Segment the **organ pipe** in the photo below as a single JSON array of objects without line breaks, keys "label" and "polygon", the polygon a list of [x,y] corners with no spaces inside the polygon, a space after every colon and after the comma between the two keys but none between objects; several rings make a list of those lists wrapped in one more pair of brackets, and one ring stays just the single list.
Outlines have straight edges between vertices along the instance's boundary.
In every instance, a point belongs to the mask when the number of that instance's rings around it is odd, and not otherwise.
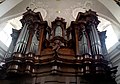
[{"label": "organ pipe", "polygon": [[89,42],[89,40],[86,32],[85,29],[81,32],[83,33],[81,41],[81,46],[80,46],[82,51],[81,54],[90,54],[91,55],[90,47]]},{"label": "organ pipe", "polygon": [[97,32],[96,27],[93,25],[95,24],[91,25],[90,26],[91,30],[90,35],[91,43],[92,51],[93,55],[102,54],[101,47],[100,38],[99,40],[98,31]]},{"label": "organ pipe", "polygon": [[37,33],[35,33],[32,39],[32,42],[31,43],[29,52],[37,53],[38,45],[38,41],[36,35],[35,34]]},{"label": "organ pipe", "polygon": [[26,22],[19,36],[15,47],[14,52],[19,52],[23,53],[26,45],[27,45],[27,44],[28,30],[27,29],[29,24],[26,24]]},{"label": "organ pipe", "polygon": [[31,25],[31,27],[29,29],[29,34],[27,46],[26,51],[26,53],[31,52],[30,49],[32,42],[35,30],[34,31],[33,25],[35,24]]}]

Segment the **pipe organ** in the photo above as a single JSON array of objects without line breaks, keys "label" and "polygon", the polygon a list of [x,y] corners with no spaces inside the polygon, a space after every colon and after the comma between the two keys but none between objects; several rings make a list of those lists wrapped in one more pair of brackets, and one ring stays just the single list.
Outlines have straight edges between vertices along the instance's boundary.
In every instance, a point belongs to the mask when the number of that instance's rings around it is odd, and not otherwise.
[{"label": "pipe organ", "polygon": [[[7,77],[5,77],[9,79],[12,77],[16,77],[20,78],[17,76],[23,77],[27,75],[27,77],[30,76],[32,81],[28,83],[24,82],[20,83],[21,84],[97,84],[105,84],[107,83],[112,84],[116,84],[114,78],[110,75],[115,75],[116,71],[116,67],[114,71],[113,68],[109,66],[108,67],[109,61],[105,60],[104,54],[106,50],[105,45],[105,38],[102,37],[102,33],[97,30],[97,27],[100,22],[98,19],[96,12],[90,10],[83,13],[79,12],[77,17],[75,21],[72,21],[70,26],[67,29],[65,19],[58,17],[50,24],[53,26],[49,27],[47,21],[43,20],[41,15],[40,12],[35,12],[30,9],[26,9],[28,11],[23,14],[23,18],[20,20],[22,24],[22,28],[19,34],[19,35],[14,43],[15,46],[13,51],[10,57],[6,59],[6,65],[5,63]],[[104,53],[103,50],[103,46],[104,48]],[[100,39],[102,38],[103,40]]]}]

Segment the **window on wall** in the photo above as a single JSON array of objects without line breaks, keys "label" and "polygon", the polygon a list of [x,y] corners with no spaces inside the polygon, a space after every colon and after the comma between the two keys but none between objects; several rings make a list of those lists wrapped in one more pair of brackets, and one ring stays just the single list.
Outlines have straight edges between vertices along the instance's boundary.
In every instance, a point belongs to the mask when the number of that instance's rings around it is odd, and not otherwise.
[{"label": "window on wall", "polygon": [[118,42],[117,36],[116,35],[111,24],[111,22],[103,18],[99,17],[98,19],[100,20],[100,24],[98,26],[98,30],[101,31],[106,31],[106,34],[107,38],[105,40],[106,45],[107,49],[110,49],[114,44]]},{"label": "window on wall", "polygon": [[114,44],[118,42],[118,40],[113,29],[111,25],[109,25],[103,30],[106,31],[104,30],[108,31],[106,33],[107,38],[106,39],[106,45],[107,49],[111,48]]},{"label": "window on wall", "polygon": [[22,25],[20,21],[20,20],[22,17],[23,16],[19,16],[19,17],[11,19],[12,20],[7,21],[7,24],[5,23],[4,29],[3,26],[0,26],[1,27],[3,27],[1,29],[3,30],[0,30],[0,41],[4,43],[7,47],[9,47],[12,40],[11,33],[12,35],[12,28],[17,29],[17,30],[21,29]]},{"label": "window on wall", "polygon": [[12,39],[10,35],[11,33],[12,35],[12,30],[13,26],[8,23],[7,24],[3,29],[4,30],[0,31],[0,38],[1,42],[3,42],[8,48],[10,44],[12,40]]}]

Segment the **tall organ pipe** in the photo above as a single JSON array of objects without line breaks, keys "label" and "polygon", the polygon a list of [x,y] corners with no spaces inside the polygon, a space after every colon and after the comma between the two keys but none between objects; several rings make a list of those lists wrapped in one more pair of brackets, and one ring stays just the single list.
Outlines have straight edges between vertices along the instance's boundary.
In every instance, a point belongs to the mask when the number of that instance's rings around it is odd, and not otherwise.
[{"label": "tall organ pipe", "polygon": [[81,55],[86,54],[90,54],[91,55],[90,45],[88,36],[85,30],[86,29],[83,29],[82,34],[82,38],[79,44],[80,46],[80,53]]},{"label": "tall organ pipe", "polygon": [[[31,34],[29,35],[27,41],[28,39],[28,42],[26,48],[26,53],[30,52],[30,49],[32,41],[33,33],[29,33]],[[29,32],[31,32],[30,30]]]},{"label": "tall organ pipe", "polygon": [[[36,36],[35,36],[35,30],[38,28],[38,24],[35,24],[35,27],[34,26],[34,24],[31,27],[32,27],[31,29],[29,29],[29,33],[30,34],[28,39],[28,44],[27,45],[26,53],[28,53],[28,52],[33,52],[33,49],[32,48],[34,47],[35,41],[37,38],[35,39]],[[34,28],[33,28],[34,27]]]},{"label": "tall organ pipe", "polygon": [[14,52],[18,52],[16,51],[18,50],[20,45],[20,41],[23,36],[23,34],[26,28],[26,24],[25,24],[22,29],[20,34],[16,43],[16,45],[14,49]]},{"label": "tall organ pipe", "polygon": [[25,50],[27,43],[29,32],[28,34],[29,30],[27,30],[28,28],[26,26],[26,31],[23,33],[25,33],[24,36],[21,41],[21,45],[19,49],[20,50],[16,52],[18,52],[25,53]]},{"label": "tall organ pipe", "polygon": [[[91,45],[92,54],[94,55],[95,54],[95,50],[94,43],[95,45],[94,37],[94,33],[92,31],[92,27],[90,30],[90,35],[89,33],[90,37]],[[89,26],[90,26],[90,25],[89,24]]]},{"label": "tall organ pipe", "polygon": [[36,53],[38,48],[38,41],[36,35],[36,33],[35,33],[32,39],[32,42],[31,43],[29,52],[31,52]]},{"label": "tall organ pipe", "polygon": [[84,44],[83,42],[84,46],[83,44],[84,48],[84,52],[82,53],[86,53],[91,54],[91,52],[89,42],[88,36],[85,30],[83,32],[83,38]]},{"label": "tall organ pipe", "polygon": [[29,30],[27,30],[26,35],[24,40],[24,44],[22,45],[24,45],[22,49],[22,53],[25,53],[26,51],[26,49],[29,37]]},{"label": "tall organ pipe", "polygon": [[96,44],[97,52],[98,54],[102,54],[102,52],[100,40],[97,29],[96,30],[95,25],[93,25],[96,37],[97,41],[97,46]]},{"label": "tall organ pipe", "polygon": [[90,25],[91,30],[90,35],[91,42],[92,52],[93,55],[100,54],[102,54],[101,47],[100,38],[99,40],[98,32],[95,26],[96,25]]},{"label": "tall organ pipe", "polygon": [[29,24],[25,23],[23,29],[22,29],[17,41],[16,44],[14,51],[15,52],[19,52],[24,53],[24,50],[26,49],[24,49],[27,43],[28,33],[28,29],[27,31],[28,27]]}]

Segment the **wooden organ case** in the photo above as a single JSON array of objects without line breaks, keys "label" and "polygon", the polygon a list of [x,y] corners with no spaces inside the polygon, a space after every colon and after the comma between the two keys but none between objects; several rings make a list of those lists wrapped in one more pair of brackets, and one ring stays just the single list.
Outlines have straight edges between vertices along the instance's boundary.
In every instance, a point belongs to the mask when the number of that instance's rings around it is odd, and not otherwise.
[{"label": "wooden organ case", "polygon": [[[6,59],[6,65],[5,63],[6,71],[6,75],[5,79],[8,79],[7,83],[5,81],[5,84],[16,84],[16,83],[21,84],[109,84],[116,84],[116,83],[113,76],[111,75],[115,75],[116,71],[116,67],[112,67],[108,66],[109,63],[105,58],[102,52],[106,50],[106,49],[101,47],[101,46],[105,46],[100,38],[102,36],[98,33],[100,33],[97,29],[97,25],[98,25],[100,21],[98,20],[96,12],[90,10],[83,13],[79,12],[79,13],[75,21],[72,21],[70,26],[66,30],[66,24],[65,19],[58,17],[51,23],[52,27],[49,27],[47,21],[43,21],[41,14],[38,12],[34,12],[30,9],[29,9],[23,14],[23,18],[21,19],[22,27],[22,28],[18,36],[18,37],[14,43],[15,45],[12,50],[13,50],[11,55],[10,57]],[[16,79],[14,80],[11,79]]]}]

